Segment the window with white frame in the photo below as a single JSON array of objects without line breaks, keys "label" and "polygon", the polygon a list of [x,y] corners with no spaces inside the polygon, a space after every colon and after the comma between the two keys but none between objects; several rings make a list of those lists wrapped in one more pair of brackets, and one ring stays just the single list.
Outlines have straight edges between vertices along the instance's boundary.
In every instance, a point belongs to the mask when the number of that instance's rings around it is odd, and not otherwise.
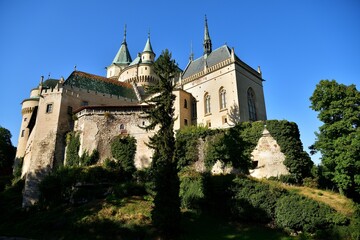
[{"label": "window with white frame", "polygon": [[204,97],[205,105],[205,114],[210,114],[211,112],[211,106],[210,108],[211,104],[211,99],[209,94],[207,92]]}]

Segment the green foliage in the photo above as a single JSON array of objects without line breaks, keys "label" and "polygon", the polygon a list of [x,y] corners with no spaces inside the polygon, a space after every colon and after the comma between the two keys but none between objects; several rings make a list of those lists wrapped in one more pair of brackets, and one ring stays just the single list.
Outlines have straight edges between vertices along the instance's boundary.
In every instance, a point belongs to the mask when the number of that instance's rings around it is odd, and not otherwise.
[{"label": "green foliage", "polygon": [[172,93],[174,89],[174,79],[178,73],[178,67],[174,60],[171,59],[171,53],[165,49],[156,61],[154,65],[154,70],[159,79],[157,83],[151,85],[146,89],[146,93],[152,96],[148,102],[154,106],[147,113],[150,124],[144,128],[147,130],[154,130],[158,125],[158,132],[149,138],[149,147],[154,149],[151,168],[153,172],[155,187],[154,207],[152,213],[152,219],[155,226],[164,236],[174,235],[179,230],[180,218],[179,180],[178,175],[177,162],[175,156],[175,140],[173,131],[174,119],[174,107],[175,95]]},{"label": "green foliage", "polygon": [[134,163],[134,159],[136,151],[136,140],[134,137],[130,136],[121,136],[121,135],[114,138],[111,143],[111,152],[118,165],[122,168],[127,175],[131,176],[136,170]]},{"label": "green foliage", "polygon": [[336,212],[328,206],[320,203],[316,201],[297,194],[290,194],[285,196],[284,196],[277,201],[275,212],[275,219],[278,226],[282,228],[286,228],[295,231],[304,231],[314,233],[316,230],[328,228],[331,224],[336,223],[343,223],[344,218],[335,220],[341,216],[334,214]]},{"label": "green foliage", "polygon": [[257,222],[268,222],[272,221],[275,217],[275,211],[277,200],[282,196],[286,195],[287,191],[280,187],[275,186],[271,185],[261,182],[255,181],[245,177],[239,177],[234,180],[234,186],[232,187],[232,191],[234,195],[233,198],[232,210],[234,217],[246,221],[251,220]]},{"label": "green foliage", "polygon": [[270,133],[275,139],[279,145],[282,151],[286,156],[284,164],[292,175],[296,178],[296,182],[301,183],[303,178],[311,176],[311,170],[313,163],[310,158],[308,154],[303,150],[303,146],[300,138],[300,134],[297,125],[293,122],[273,120],[267,120],[266,123],[266,127]]},{"label": "green foliage", "polygon": [[97,163],[99,159],[99,153],[95,148],[92,153],[91,152],[90,156],[86,150],[80,158],[80,162],[81,166],[88,166],[93,165]]},{"label": "green foliage", "polygon": [[15,179],[20,179],[22,172],[23,162],[23,158],[16,158],[15,161],[13,172],[13,177],[14,175]]},{"label": "green foliage", "polygon": [[180,190],[179,194],[181,199],[181,205],[183,208],[192,209],[199,209],[203,202],[205,198],[205,178],[203,174],[188,168],[183,170],[179,173],[180,175]]},{"label": "green foliage", "polygon": [[80,138],[78,134],[75,133],[77,132],[68,132],[66,136],[66,142],[67,146],[66,153],[66,165],[69,166],[79,166],[80,162],[79,152],[80,144]]},{"label": "green foliage", "polygon": [[11,174],[11,170],[13,163],[15,157],[16,149],[12,144],[11,139],[12,136],[9,130],[0,126],[0,174]]},{"label": "green foliage", "polygon": [[66,165],[70,167],[83,166],[88,166],[93,165],[97,163],[99,159],[99,153],[96,148],[93,150],[91,154],[90,154],[85,150],[83,154],[79,157],[80,141],[80,135],[75,132],[68,132],[66,136],[66,142],[67,146],[66,153]]},{"label": "green foliage", "polygon": [[206,136],[213,135],[214,131],[204,127],[198,126],[188,126],[178,131],[176,135],[176,158],[178,161],[178,168],[181,169],[194,163],[198,160],[198,151],[199,139],[201,138],[205,141]]},{"label": "green foliage", "polygon": [[250,155],[247,155],[247,148],[248,144],[243,139],[239,131],[240,127],[234,127],[224,131],[220,131],[216,134],[207,138],[207,145],[205,157],[205,165],[209,170],[215,164],[217,160],[220,160],[226,164],[230,164],[241,172],[247,174],[251,164]]},{"label": "green foliage", "polygon": [[323,169],[323,176],[327,179],[335,183],[340,192],[352,198],[356,201],[360,201],[360,130],[359,126],[360,122],[360,94],[355,85],[346,85],[337,83],[335,80],[321,80],[317,85],[310,99],[311,103],[311,108],[319,113],[317,118],[324,123],[316,134],[317,140],[311,148],[313,152],[320,151],[322,155],[321,162]]},{"label": "green foliage", "polygon": [[80,167],[63,167],[56,170],[44,178],[42,182],[39,185],[41,195],[40,198],[40,202],[45,205],[55,206],[61,203],[68,203],[72,201],[76,198],[85,197],[85,195],[89,198],[95,197],[95,195],[102,196],[108,186],[115,182],[120,182],[125,180],[120,176],[124,175],[121,172],[108,170],[98,166],[96,167],[90,167],[86,168]]}]

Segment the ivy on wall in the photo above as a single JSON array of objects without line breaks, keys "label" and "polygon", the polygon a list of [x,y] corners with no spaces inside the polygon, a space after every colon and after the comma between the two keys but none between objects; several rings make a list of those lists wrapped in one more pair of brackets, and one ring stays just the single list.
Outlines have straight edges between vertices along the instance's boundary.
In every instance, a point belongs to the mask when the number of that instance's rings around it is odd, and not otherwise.
[{"label": "ivy on wall", "polygon": [[89,166],[97,163],[99,159],[99,153],[96,148],[93,150],[91,154],[90,154],[85,150],[83,154],[79,157],[80,139],[80,135],[75,132],[68,132],[66,136],[66,142],[67,146],[66,153],[66,165],[69,166]]},{"label": "ivy on wall", "polygon": [[192,126],[181,130],[177,133],[176,140],[177,138],[176,152],[178,159],[178,166],[181,168],[192,164],[198,160],[198,151],[199,139],[203,139],[206,143],[205,153],[205,164],[209,171],[217,160],[221,160],[226,164],[230,164],[246,173],[250,166],[251,153],[256,146],[260,138],[265,127],[266,127],[272,136],[276,140],[286,157],[284,163],[297,182],[301,182],[303,178],[311,176],[311,169],[313,164],[308,154],[304,151],[300,136],[299,130],[296,123],[283,120],[269,120],[267,121],[248,122],[238,123],[235,127],[224,130],[214,129],[214,130],[202,127],[196,127]]}]

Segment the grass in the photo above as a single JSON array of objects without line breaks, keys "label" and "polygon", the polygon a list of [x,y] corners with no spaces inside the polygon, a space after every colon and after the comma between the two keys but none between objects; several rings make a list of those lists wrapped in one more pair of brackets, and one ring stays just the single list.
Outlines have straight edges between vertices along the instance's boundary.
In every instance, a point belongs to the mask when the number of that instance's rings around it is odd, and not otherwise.
[{"label": "grass", "polygon": [[331,191],[318,189],[307,187],[301,186],[297,186],[285,184],[277,181],[267,180],[260,180],[270,184],[277,185],[286,189],[289,191],[297,193],[305,196],[328,205],[332,208],[341,213],[349,217],[353,215],[355,210],[354,204],[352,200],[338,193]]}]

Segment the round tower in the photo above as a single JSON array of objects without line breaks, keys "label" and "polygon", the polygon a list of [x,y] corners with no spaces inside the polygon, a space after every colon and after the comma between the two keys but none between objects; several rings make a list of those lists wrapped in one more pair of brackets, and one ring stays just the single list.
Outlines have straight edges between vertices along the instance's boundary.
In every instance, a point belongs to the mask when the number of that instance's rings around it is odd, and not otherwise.
[{"label": "round tower", "polygon": [[16,156],[16,158],[22,158],[25,156],[26,152],[26,147],[28,143],[28,139],[32,129],[36,116],[37,106],[38,108],[39,102],[39,97],[41,90],[43,81],[43,77],[42,75],[41,80],[39,87],[32,89],[30,93],[30,97],[22,101],[22,107],[21,111],[22,115],[22,119],[19,136],[18,141]]}]

